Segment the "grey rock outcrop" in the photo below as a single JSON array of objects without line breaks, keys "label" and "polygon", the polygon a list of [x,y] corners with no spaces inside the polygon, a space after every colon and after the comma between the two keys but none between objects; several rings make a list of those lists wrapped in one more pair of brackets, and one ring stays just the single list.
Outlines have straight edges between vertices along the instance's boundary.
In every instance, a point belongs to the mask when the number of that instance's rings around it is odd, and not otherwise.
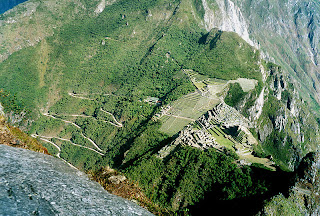
[{"label": "grey rock outcrop", "polygon": [[108,193],[97,183],[92,181],[83,173],[69,166],[61,160],[50,156],[34,152],[28,150],[15,148],[3,145],[0,145],[0,215],[98,215],[153,215],[146,210],[131,202],[124,199]]}]

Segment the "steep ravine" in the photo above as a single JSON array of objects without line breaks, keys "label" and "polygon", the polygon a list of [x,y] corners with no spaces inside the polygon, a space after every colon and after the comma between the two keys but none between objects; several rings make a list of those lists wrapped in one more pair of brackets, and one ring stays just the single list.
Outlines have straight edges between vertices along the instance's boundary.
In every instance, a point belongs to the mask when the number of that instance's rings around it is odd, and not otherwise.
[{"label": "steep ravine", "polygon": [[204,20],[206,29],[209,30],[215,27],[225,31],[231,31],[237,33],[250,44],[262,50],[265,58],[282,66],[297,82],[301,96],[313,105],[316,112],[316,107],[320,100],[319,94],[320,90],[319,75],[320,70],[319,65],[319,39],[320,35],[319,26],[319,12],[320,8],[318,1],[300,1],[294,0],[276,1],[262,0],[264,1],[234,0],[203,0],[203,7],[205,11]]},{"label": "steep ravine", "polygon": [[295,183],[290,189],[289,194],[284,194],[280,193],[279,195],[273,197],[266,203],[264,207],[260,212],[263,215],[320,215],[319,200],[319,196],[320,174],[319,170],[320,156],[319,152],[308,154],[302,161],[295,175]]},{"label": "steep ravine", "polygon": [[251,196],[230,200],[220,200],[216,198],[220,195],[215,192],[210,192],[205,195],[205,199],[200,201],[193,206],[190,207],[190,211],[191,215],[205,215],[206,213],[220,210],[225,215],[234,215],[238,214],[243,215],[256,215],[263,208],[265,201],[276,195],[280,193],[284,194],[288,194],[289,189],[292,185],[292,179],[295,173],[290,173],[279,170],[275,171],[269,171],[264,169],[254,168],[252,170],[254,180],[265,180],[268,186],[268,190],[266,193],[257,195]]}]

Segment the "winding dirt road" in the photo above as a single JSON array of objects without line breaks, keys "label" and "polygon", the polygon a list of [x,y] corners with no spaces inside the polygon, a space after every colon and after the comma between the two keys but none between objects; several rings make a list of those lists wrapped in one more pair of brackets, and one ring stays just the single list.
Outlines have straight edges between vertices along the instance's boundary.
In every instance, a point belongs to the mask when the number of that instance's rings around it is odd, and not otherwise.
[{"label": "winding dirt road", "polygon": [[[31,136],[40,138],[40,140],[47,142],[51,144],[60,151],[57,155],[58,158],[61,158],[60,155],[61,150],[60,147],[51,141],[49,140],[54,138],[57,139],[69,142],[73,145],[88,149],[89,150],[93,151],[103,156],[104,154],[102,153],[103,151],[93,140],[88,137],[86,137],[81,131],[81,136],[90,142],[97,150],[94,149],[89,147],[84,146],[71,142],[71,140],[66,139],[58,137],[54,137],[42,136],[36,134],[32,134]],[[80,117],[89,118],[93,118],[99,121],[100,121],[111,124],[116,127],[123,127],[122,123],[118,122],[113,114],[107,111],[100,108],[101,111],[111,116],[115,123],[114,123],[110,121],[99,120],[93,117],[94,116],[89,116],[81,114],[66,114],[62,116]],[[63,119],[62,118],[55,114],[55,115],[47,113],[41,113],[45,116],[62,121],[68,124],[70,124],[76,127],[77,128],[82,130],[82,128],[74,122]],[[72,97],[86,100],[90,100],[93,101],[94,99],[83,97],[88,95],[90,94],[77,94],[69,92],[68,95]],[[113,94],[103,94],[106,96],[110,96]]]},{"label": "winding dirt road", "polygon": [[[66,163],[71,167],[77,170],[78,170],[77,168],[70,163],[65,160],[64,159],[60,157],[60,153],[61,151],[60,147],[51,141],[44,138],[40,138],[40,140],[47,142],[51,144],[56,147],[59,151],[56,156],[60,159],[64,161]],[[30,135],[35,138],[38,136],[35,136],[35,134]]]},{"label": "winding dirt road", "polygon": [[103,154],[92,148],[80,145],[72,142],[71,140],[58,137],[53,137],[43,136],[35,134],[30,135],[35,138],[38,137],[42,140],[50,143],[56,147],[59,151],[59,152],[61,151],[60,147],[56,145],[56,144],[49,140],[50,139],[58,139],[64,141],[70,142],[70,144],[83,148],[85,148],[89,150],[93,151],[103,156],[105,154]]},{"label": "winding dirt road", "polygon": [[[115,123],[108,121],[99,120],[104,122],[106,123],[109,123],[117,127],[123,127],[122,123],[118,122],[113,114],[100,108],[101,111],[106,113],[107,114],[111,115]],[[88,94],[77,94],[69,92],[68,95],[72,97],[81,99],[90,100],[95,100],[93,99],[81,96],[82,95],[90,95]],[[91,117],[93,116],[79,115],[68,115],[71,116],[87,117]],[[102,95],[108,96],[112,96],[112,94],[104,94]],[[90,94],[93,95],[94,95],[94,93]],[[97,92],[96,94],[98,94]]]},{"label": "winding dirt road", "polygon": [[82,96],[78,96],[79,94],[70,93],[69,91],[68,95],[75,98],[83,99],[88,100],[92,100],[93,102],[94,99],[87,98]]},{"label": "winding dirt road", "polygon": [[[66,123],[71,124],[80,129],[82,128],[78,125],[70,121],[65,120],[54,116],[47,113],[42,114],[45,115],[45,116],[60,120]],[[87,137],[81,132],[81,136],[86,139],[96,147],[94,148],[96,148],[101,152],[103,152],[103,150],[99,148],[99,146],[91,139]]]},{"label": "winding dirt road", "polygon": [[60,120],[66,123],[71,124],[80,129],[81,129],[81,127],[74,123],[70,121],[65,120],[60,118],[54,117],[56,116],[51,115],[48,113],[42,113],[43,115],[49,117]]},{"label": "winding dirt road", "polygon": [[118,122],[112,113],[109,112],[104,110],[101,108],[100,109],[101,111],[112,116],[113,120],[117,123],[116,124],[109,122],[110,123],[117,127],[123,127],[122,123]]}]

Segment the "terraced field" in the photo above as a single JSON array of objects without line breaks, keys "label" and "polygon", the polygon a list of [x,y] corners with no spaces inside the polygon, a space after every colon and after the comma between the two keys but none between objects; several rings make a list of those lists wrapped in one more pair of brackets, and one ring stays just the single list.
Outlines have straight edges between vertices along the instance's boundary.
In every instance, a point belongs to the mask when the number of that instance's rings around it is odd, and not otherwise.
[{"label": "terraced field", "polygon": [[[239,83],[244,92],[254,89],[257,84],[257,80],[240,78],[236,80],[222,80],[209,78],[199,74],[191,70],[184,70],[184,73],[189,76],[190,79],[196,87],[197,91],[184,96],[171,104],[170,107],[160,118],[162,122],[161,131],[172,136],[182,130],[182,129],[193,121],[193,130],[203,130],[210,134],[217,144],[213,146],[218,150],[225,148],[235,150],[239,157],[239,161],[246,164],[255,163],[262,164],[270,169],[274,169],[270,160],[265,158],[259,158],[252,155],[253,152],[252,145],[257,142],[252,142],[252,135],[248,135],[245,133],[251,133],[238,130],[236,134],[233,134],[221,128],[221,126],[217,121],[213,120],[210,123],[211,127],[205,127],[197,120],[203,115],[223,101],[223,98],[220,96],[222,92],[226,90],[229,83]],[[225,113],[224,120],[233,122],[236,118],[238,123],[242,117],[236,115],[232,115],[229,113]],[[196,134],[193,134],[194,141],[198,142],[199,138]],[[248,145],[249,141],[251,144]]]},{"label": "terraced field", "polygon": [[173,135],[177,133],[190,123],[194,121],[221,102],[220,93],[223,92],[227,84],[227,80],[221,80],[209,78],[205,76],[199,74],[191,70],[184,70],[184,73],[189,76],[190,79],[196,87],[197,91],[184,96],[179,99],[171,104],[170,110],[163,116],[159,119],[163,122],[162,123],[161,131],[170,135]]},{"label": "terraced field", "polygon": [[202,96],[200,92],[196,91],[185,96],[179,99],[172,104],[170,109],[167,114],[161,117],[160,119],[163,123],[160,129],[161,131],[166,133],[170,135],[174,135],[181,130],[187,125],[193,121],[194,121],[211,109],[220,102],[219,97],[212,97]]}]

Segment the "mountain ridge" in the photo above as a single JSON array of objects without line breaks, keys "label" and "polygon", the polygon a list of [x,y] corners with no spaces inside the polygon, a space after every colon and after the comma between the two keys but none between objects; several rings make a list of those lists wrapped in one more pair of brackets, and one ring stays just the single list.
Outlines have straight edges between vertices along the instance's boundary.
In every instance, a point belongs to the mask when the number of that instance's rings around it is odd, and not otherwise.
[{"label": "mountain ridge", "polygon": [[[257,170],[280,168],[289,171],[295,170],[304,156],[310,152],[316,151],[319,138],[319,126],[315,117],[309,110],[308,105],[301,97],[292,73],[285,67],[266,61],[268,50],[263,55],[257,48],[266,46],[251,38],[253,28],[247,13],[241,9],[249,4],[230,1],[168,1],[164,0],[150,1],[119,1],[113,2],[76,0],[70,3],[52,4],[50,8],[47,2],[31,1],[4,14],[1,29],[2,35],[9,35],[23,24],[30,25],[30,30],[20,32],[19,38],[3,37],[6,47],[2,50],[3,60],[0,64],[0,83],[4,91],[0,98],[9,120],[21,125],[32,135],[42,141],[52,155],[56,155],[84,170],[98,170],[107,165],[120,170],[130,179],[137,181],[150,199],[168,212],[186,213],[189,207],[202,200],[207,192],[217,192],[220,201],[244,199],[269,191],[272,196],[272,182],[264,181],[263,176],[256,175]],[[37,30],[35,34],[29,35],[34,26]],[[20,47],[13,48],[16,39]],[[212,20],[211,14],[219,18]],[[35,42],[24,43],[29,39]]]}]

